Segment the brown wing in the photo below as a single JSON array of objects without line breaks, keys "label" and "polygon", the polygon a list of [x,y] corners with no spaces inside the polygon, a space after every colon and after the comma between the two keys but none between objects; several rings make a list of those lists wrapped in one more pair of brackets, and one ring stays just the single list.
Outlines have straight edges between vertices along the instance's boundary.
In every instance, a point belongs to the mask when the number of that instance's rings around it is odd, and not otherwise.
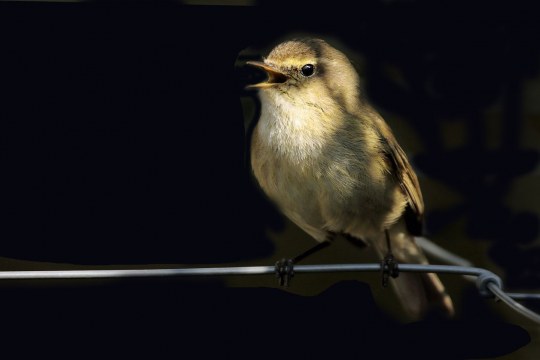
[{"label": "brown wing", "polygon": [[424,210],[424,203],[419,183],[417,177],[408,160],[404,152],[398,143],[389,127],[382,118],[376,117],[376,123],[382,144],[382,148],[389,160],[393,168],[393,172],[401,187],[408,198],[408,207],[404,215],[409,230],[414,235],[421,235]]}]

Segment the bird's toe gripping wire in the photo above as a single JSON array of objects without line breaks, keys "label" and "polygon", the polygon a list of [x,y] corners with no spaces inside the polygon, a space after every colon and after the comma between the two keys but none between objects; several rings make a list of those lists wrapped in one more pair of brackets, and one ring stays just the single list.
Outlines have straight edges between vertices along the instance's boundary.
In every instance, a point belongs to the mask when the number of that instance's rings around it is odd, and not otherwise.
[{"label": "bird's toe gripping wire", "polygon": [[389,277],[396,278],[399,276],[399,267],[397,262],[390,251],[384,258],[381,262],[381,266],[382,286],[387,288]]},{"label": "bird's toe gripping wire", "polygon": [[276,262],[275,267],[275,274],[279,281],[280,286],[288,287],[292,278],[295,274],[294,269],[294,265],[313,254],[329,246],[332,242],[334,234],[329,234],[328,238],[324,241],[319,243],[311,248],[310,248],[297,256],[291,259],[282,259]]},{"label": "bird's toe gripping wire", "polygon": [[387,254],[381,262],[381,268],[382,286],[387,288],[389,277],[396,278],[399,276],[399,267],[397,262],[392,253],[390,238],[388,231],[389,230],[385,230],[386,239],[387,247]]},{"label": "bird's toe gripping wire", "polygon": [[288,287],[292,278],[295,274],[294,269],[294,263],[293,259],[282,259],[277,261],[275,265],[275,270],[276,278],[278,278],[279,285],[282,286]]}]

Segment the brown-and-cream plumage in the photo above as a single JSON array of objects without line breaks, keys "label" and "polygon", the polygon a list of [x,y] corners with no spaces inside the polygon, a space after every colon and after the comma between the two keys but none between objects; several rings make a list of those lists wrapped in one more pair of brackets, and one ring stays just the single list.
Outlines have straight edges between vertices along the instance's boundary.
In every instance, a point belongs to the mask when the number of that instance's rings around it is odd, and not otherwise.
[{"label": "brown-and-cream plumage", "polygon": [[[423,198],[416,175],[390,129],[383,119],[362,95],[359,75],[345,55],[321,39],[304,39],[284,42],[275,47],[263,62],[249,62],[267,72],[268,81],[251,86],[259,89],[261,104],[261,116],[254,130],[251,142],[251,163],[254,175],[263,190],[287,217],[319,242],[327,240],[334,234],[344,234],[361,240],[374,247],[382,257],[387,250],[385,231],[389,233],[393,255],[402,263],[428,263],[413,237],[420,231],[424,210]],[[435,305],[449,313],[453,312],[452,303],[437,275],[402,273],[393,284],[406,309],[417,318]]]}]

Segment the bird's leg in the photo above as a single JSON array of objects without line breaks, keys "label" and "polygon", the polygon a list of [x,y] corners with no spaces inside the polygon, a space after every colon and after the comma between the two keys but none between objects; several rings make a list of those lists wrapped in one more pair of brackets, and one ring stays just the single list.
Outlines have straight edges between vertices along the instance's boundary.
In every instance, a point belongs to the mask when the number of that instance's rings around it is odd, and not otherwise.
[{"label": "bird's leg", "polygon": [[393,255],[391,247],[390,237],[389,233],[387,229],[385,229],[385,233],[387,246],[387,253],[381,262],[382,286],[387,288],[389,277],[396,278],[399,276],[399,271],[398,264]]},{"label": "bird's leg", "polygon": [[295,257],[290,259],[282,259],[276,262],[275,267],[275,272],[279,282],[279,286],[289,286],[291,280],[294,275],[294,265],[309,256],[323,249],[330,245],[333,238],[333,235],[324,241],[319,243],[311,248],[307,250]]},{"label": "bird's leg", "polygon": [[303,252],[292,259],[293,263],[297,263],[315,253],[327,247],[331,244],[332,239],[327,239],[322,242],[318,243],[314,246]]}]

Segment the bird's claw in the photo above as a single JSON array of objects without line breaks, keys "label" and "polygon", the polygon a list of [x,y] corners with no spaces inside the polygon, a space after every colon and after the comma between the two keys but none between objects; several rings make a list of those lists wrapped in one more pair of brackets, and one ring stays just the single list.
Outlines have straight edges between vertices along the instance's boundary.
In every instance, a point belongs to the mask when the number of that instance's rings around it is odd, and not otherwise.
[{"label": "bird's claw", "polygon": [[294,263],[292,259],[282,259],[277,261],[275,265],[275,272],[279,282],[279,285],[282,286],[288,287],[292,278],[295,274],[294,269]]},{"label": "bird's claw", "polygon": [[389,279],[389,277],[396,278],[399,276],[399,268],[397,262],[392,254],[387,254],[381,262],[381,266],[382,284],[383,287],[387,287]]}]

